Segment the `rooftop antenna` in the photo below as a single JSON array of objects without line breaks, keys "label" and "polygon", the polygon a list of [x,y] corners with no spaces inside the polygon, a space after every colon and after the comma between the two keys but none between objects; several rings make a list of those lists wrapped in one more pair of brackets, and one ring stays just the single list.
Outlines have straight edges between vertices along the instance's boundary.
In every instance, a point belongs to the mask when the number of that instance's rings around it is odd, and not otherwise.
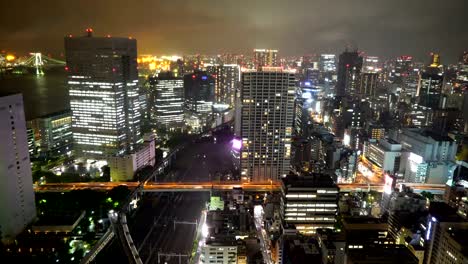
[{"label": "rooftop antenna", "polygon": [[87,37],[92,37],[93,29],[92,28],[88,28],[86,29]]}]

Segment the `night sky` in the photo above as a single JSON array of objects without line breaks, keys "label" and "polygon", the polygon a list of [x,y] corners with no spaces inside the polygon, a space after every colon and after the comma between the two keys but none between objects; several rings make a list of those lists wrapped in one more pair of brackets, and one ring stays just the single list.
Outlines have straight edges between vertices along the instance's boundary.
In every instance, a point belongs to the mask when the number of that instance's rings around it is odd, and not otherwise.
[{"label": "night sky", "polygon": [[70,34],[81,35],[86,27],[93,27],[96,35],[131,36],[138,40],[139,54],[182,54],[234,52],[249,52],[254,48],[278,48],[281,55],[298,55],[329,52],[340,53],[346,45],[356,46],[367,54],[388,58],[404,54],[416,56],[419,60],[425,60],[428,53],[434,51],[441,53],[443,63],[454,63],[463,50],[468,50],[468,0],[328,0],[228,0],[193,0],[189,1],[177,0],[137,0],[131,1],[115,0],[0,0],[0,49],[21,53],[37,50],[46,53],[58,54],[63,51],[63,36]]}]

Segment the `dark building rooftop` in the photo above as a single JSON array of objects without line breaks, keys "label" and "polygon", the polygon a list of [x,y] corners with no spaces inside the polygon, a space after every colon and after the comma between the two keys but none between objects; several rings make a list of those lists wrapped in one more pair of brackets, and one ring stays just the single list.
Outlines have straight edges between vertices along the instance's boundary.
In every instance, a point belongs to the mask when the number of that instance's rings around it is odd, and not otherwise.
[{"label": "dark building rooftop", "polygon": [[312,173],[312,174],[301,176],[293,175],[289,175],[285,178],[281,179],[283,180],[283,184],[287,187],[297,188],[302,187],[337,187],[337,186],[333,180],[329,175],[325,174],[316,173]]},{"label": "dark building rooftop", "polygon": [[347,253],[348,261],[347,263],[352,264],[392,264],[396,263],[403,264],[415,264],[419,263],[418,259],[414,255],[406,246],[400,245],[364,245],[364,247],[356,249],[350,248]]}]

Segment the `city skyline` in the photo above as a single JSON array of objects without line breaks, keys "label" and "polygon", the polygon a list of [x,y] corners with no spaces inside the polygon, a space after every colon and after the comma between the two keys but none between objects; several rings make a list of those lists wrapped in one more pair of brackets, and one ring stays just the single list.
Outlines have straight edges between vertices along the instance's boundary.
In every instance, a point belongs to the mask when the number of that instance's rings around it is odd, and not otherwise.
[{"label": "city skyline", "polygon": [[[99,35],[107,35],[130,36],[139,40],[139,54],[152,53],[199,53],[250,52],[255,48],[268,48],[279,49],[281,56],[297,54],[318,53],[339,53],[347,46],[354,46],[370,55],[390,58],[405,54],[412,55],[421,61],[432,51],[441,53],[443,64],[456,62],[461,54],[468,39],[463,19],[464,1],[452,1],[450,5],[433,1],[413,1],[409,3],[402,1],[394,1],[387,3],[365,3],[361,1],[328,3],[321,1],[310,3],[306,1],[298,1],[289,5],[259,1],[252,3],[225,2],[213,4],[207,1],[199,2],[172,1],[168,3],[146,2],[136,6],[128,6],[122,1],[92,3],[80,2],[63,4],[53,0],[49,0],[40,6],[9,3],[7,7],[1,7],[6,11],[0,20],[4,26],[0,30],[0,50],[24,53],[36,50],[54,54],[63,53],[62,37],[69,34],[82,35],[82,28],[93,27]],[[117,13],[122,13],[128,18],[121,20]],[[44,7],[55,6],[53,10]],[[26,16],[16,16],[20,12]]]}]

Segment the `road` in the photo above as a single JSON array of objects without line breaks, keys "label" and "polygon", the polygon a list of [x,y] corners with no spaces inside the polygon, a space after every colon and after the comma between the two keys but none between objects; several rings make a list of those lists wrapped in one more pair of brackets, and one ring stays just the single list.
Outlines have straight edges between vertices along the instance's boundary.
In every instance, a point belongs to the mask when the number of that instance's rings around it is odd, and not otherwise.
[{"label": "road", "polygon": [[[187,192],[208,191],[212,189],[221,190],[229,190],[238,187],[242,188],[247,191],[279,191],[281,187],[281,183],[276,181],[264,183],[221,182],[213,181],[211,182],[176,182],[148,183],[144,186],[144,192]],[[35,187],[35,192],[64,192],[68,191],[89,189],[99,191],[107,191],[119,185],[125,185],[132,189],[137,187],[138,183],[136,182],[119,182],[97,183],[89,182],[91,183],[62,183],[46,184]],[[367,190],[368,186],[372,190],[379,191],[379,192],[383,191],[383,184],[350,183],[352,184],[338,184],[340,191],[345,192],[363,190]],[[436,191],[440,192],[445,190],[445,185],[441,184],[426,184],[404,183],[417,191]]]}]

